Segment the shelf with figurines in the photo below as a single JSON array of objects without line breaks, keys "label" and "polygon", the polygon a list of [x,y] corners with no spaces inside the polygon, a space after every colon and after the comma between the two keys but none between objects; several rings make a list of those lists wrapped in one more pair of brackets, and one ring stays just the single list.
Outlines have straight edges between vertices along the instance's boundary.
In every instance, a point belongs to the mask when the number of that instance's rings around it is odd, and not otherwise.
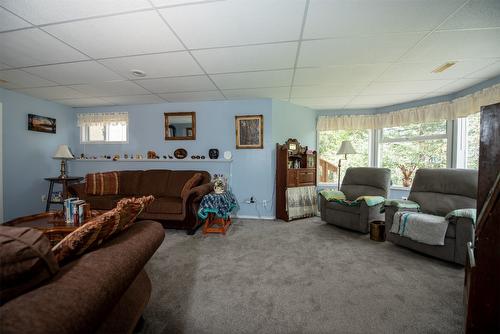
[{"label": "shelf with figurines", "polygon": [[214,163],[228,163],[233,161],[231,151],[224,151],[223,158],[219,158],[218,150],[214,152],[215,149],[210,149],[208,158],[204,155],[191,155],[189,158],[186,149],[177,149],[172,155],[166,154],[161,156],[154,151],[148,151],[146,155],[140,154],[128,154],[102,155],[98,156],[94,155],[89,155],[81,154],[73,161],[98,162],[158,162],[196,162],[201,163],[205,162]]}]

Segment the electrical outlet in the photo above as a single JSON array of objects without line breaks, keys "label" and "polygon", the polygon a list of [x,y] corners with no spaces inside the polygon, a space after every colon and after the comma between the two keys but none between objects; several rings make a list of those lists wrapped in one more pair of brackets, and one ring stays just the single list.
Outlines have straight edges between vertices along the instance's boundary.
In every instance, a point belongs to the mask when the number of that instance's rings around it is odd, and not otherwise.
[{"label": "electrical outlet", "polygon": [[41,197],[41,201],[44,202],[48,201],[47,200],[47,195],[42,195]]},{"label": "electrical outlet", "polygon": [[262,199],[262,205],[265,207],[267,207],[268,201],[264,199],[263,201]]}]

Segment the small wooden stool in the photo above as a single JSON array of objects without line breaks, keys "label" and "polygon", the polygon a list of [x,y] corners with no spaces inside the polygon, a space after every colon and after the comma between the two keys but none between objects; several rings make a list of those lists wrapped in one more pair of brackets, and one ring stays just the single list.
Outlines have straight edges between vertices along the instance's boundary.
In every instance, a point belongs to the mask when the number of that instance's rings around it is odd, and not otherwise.
[{"label": "small wooden stool", "polygon": [[214,213],[210,213],[205,221],[205,223],[203,229],[203,234],[212,233],[222,233],[224,236],[225,234],[232,222],[230,217],[225,218],[217,217]]}]

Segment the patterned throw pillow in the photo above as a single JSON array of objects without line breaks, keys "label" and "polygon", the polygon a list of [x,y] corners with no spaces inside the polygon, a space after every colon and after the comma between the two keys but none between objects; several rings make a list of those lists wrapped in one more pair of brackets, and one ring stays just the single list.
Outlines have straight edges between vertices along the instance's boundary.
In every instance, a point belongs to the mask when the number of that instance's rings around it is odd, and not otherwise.
[{"label": "patterned throw pillow", "polygon": [[89,195],[115,195],[119,193],[119,179],[118,172],[105,172],[103,173],[95,173],[86,175],[86,193]]},{"label": "patterned throw pillow", "polygon": [[97,247],[110,237],[124,230],[130,226],[145,207],[146,207],[155,199],[152,195],[139,198],[126,198],[119,201],[116,208],[90,220],[86,223],[68,235],[51,249],[59,263],[66,262],[74,257],[82,254],[87,251]]},{"label": "patterned throw pillow", "polygon": [[184,198],[193,187],[198,185],[201,182],[202,178],[202,174],[200,173],[195,173],[184,185],[181,191],[181,197]]}]

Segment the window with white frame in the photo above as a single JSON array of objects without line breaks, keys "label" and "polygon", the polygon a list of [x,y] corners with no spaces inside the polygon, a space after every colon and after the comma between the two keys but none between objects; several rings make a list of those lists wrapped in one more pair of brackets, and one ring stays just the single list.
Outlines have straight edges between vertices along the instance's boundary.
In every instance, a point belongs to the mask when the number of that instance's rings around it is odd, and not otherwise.
[{"label": "window with white frame", "polygon": [[369,156],[370,146],[371,130],[339,130],[335,131],[319,131],[318,136],[319,150],[318,175],[320,183],[337,183],[338,179],[338,161],[342,156],[336,155],[342,141],[350,140],[357,154],[348,155],[347,161],[342,161],[341,177],[343,176],[347,167],[364,167],[369,166]]},{"label": "window with white frame", "polygon": [[466,168],[474,169],[478,169],[479,156],[480,126],[480,113],[476,113],[469,116],[465,118],[466,122],[466,128],[465,132],[466,136],[466,153],[465,157],[466,159],[464,164]]},{"label": "window with white frame", "polygon": [[398,186],[410,186],[414,173],[410,172],[419,168],[446,168],[448,165],[448,129],[447,122],[443,120],[437,122],[425,123],[389,128],[385,128],[380,131],[379,144],[379,166],[391,169],[391,176],[392,184]]},{"label": "window with white frame", "polygon": [[128,140],[128,113],[124,112],[119,113],[86,113],[78,114],[78,125],[80,128],[80,137],[81,143],[89,144],[96,143],[126,143]]}]

